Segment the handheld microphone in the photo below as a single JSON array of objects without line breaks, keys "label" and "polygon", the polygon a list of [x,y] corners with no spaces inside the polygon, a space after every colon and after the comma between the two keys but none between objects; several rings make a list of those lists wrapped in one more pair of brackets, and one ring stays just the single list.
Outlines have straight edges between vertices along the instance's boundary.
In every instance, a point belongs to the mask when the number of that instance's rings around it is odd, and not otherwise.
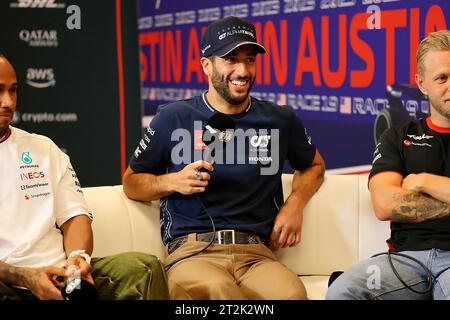
[{"label": "handheld microphone", "polygon": [[207,147],[211,146],[212,148],[206,150],[210,150],[206,154],[205,161],[212,163],[214,162],[215,151],[223,150],[226,143],[232,139],[235,128],[235,123],[233,119],[229,116],[225,114],[217,112],[208,120],[204,127],[202,138],[203,142]]}]

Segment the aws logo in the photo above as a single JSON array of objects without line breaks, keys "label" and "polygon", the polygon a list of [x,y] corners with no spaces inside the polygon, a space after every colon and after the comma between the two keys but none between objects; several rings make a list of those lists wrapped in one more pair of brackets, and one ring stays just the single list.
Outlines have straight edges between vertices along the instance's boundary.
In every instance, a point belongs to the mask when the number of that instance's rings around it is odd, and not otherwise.
[{"label": "aws logo", "polygon": [[40,88],[38,89],[47,88],[51,86],[55,86],[56,82],[53,68],[48,68],[44,69],[38,68],[28,68],[27,71],[27,84],[35,88]]}]

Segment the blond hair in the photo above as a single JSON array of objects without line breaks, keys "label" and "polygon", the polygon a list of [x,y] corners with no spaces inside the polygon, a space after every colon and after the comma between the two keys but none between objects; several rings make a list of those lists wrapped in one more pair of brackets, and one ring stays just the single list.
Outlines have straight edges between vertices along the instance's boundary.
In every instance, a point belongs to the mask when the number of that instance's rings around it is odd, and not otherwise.
[{"label": "blond hair", "polygon": [[441,30],[439,31],[430,33],[426,38],[422,40],[419,46],[417,53],[417,59],[418,71],[421,76],[423,76],[425,70],[425,66],[424,62],[426,54],[431,50],[443,51],[444,50],[450,50],[450,30]]}]

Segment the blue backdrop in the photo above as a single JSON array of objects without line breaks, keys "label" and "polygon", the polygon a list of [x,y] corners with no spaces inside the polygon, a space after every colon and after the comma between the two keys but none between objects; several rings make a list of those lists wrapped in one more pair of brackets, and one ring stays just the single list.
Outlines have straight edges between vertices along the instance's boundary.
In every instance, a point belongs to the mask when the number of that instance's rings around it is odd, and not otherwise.
[{"label": "blue backdrop", "polygon": [[[386,86],[395,83],[413,83],[416,70],[415,54],[420,40],[430,32],[448,28],[450,15],[449,0],[279,0],[264,1],[234,0],[185,1],[139,0],[139,30],[141,93],[144,104],[143,126],[147,125],[159,104],[192,96],[202,92],[208,87],[201,69],[199,44],[202,32],[209,23],[225,16],[232,15],[243,17],[255,23],[259,40],[268,50],[269,54],[259,57],[257,63],[257,78],[251,94],[259,98],[293,106],[299,114],[326,161],[328,169],[332,169],[336,172],[355,172],[369,169],[374,148],[373,125],[379,111],[390,106],[385,96]],[[404,96],[404,106],[412,116],[418,112],[428,112],[428,103]]]}]

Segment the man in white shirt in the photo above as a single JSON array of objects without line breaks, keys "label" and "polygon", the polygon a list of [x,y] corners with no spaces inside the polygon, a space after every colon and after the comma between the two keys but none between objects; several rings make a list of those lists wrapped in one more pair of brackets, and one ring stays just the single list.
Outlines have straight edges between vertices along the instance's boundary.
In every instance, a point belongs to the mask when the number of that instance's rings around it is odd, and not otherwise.
[{"label": "man in white shirt", "polygon": [[92,259],[92,268],[90,255],[93,249],[93,237],[91,225],[92,215],[88,210],[79,182],[67,156],[47,137],[30,133],[10,126],[16,108],[18,84],[14,68],[4,56],[0,55],[0,179],[2,186],[0,190],[0,299],[36,298],[41,299],[62,299],[60,288],[63,285],[57,277],[80,277],[95,285],[101,298],[118,299],[164,299],[168,297],[164,271],[157,259],[149,255],[137,253],[129,253],[103,258]]}]

